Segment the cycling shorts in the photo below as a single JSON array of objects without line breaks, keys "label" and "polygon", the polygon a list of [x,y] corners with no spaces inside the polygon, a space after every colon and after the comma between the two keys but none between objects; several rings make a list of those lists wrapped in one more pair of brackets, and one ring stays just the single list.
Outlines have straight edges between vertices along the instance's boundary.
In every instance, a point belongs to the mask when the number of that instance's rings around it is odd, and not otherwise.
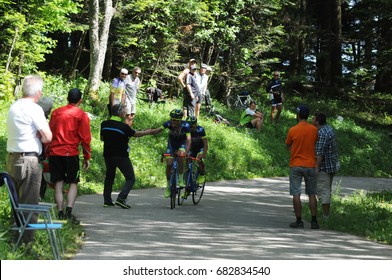
[{"label": "cycling shorts", "polygon": [[167,154],[174,154],[178,151],[181,150],[185,152],[186,145],[184,144],[186,143],[170,143],[169,141],[166,151]]}]

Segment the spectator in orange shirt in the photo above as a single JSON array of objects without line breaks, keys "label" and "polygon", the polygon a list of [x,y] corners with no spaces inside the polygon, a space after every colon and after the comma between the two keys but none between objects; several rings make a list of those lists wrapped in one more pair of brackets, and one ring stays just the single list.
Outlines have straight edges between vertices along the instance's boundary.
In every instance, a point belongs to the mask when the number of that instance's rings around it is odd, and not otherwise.
[{"label": "spectator in orange shirt", "polygon": [[309,108],[301,104],[297,109],[297,116],[298,124],[290,128],[285,142],[291,153],[289,167],[290,165],[290,173],[289,177],[290,183],[290,193],[293,197],[293,205],[296,217],[296,221],[290,224],[290,227],[295,228],[303,228],[304,226],[301,215],[301,202],[300,198],[301,194],[302,177],[305,181],[305,192],[309,197],[309,206],[312,218],[311,223],[311,229],[318,229],[319,227],[316,216],[317,216],[317,203],[316,196],[317,192],[316,173],[316,159],[315,148],[318,137],[318,131],[317,127],[307,122],[309,115]]},{"label": "spectator in orange shirt", "polygon": [[[79,181],[79,144],[82,146],[84,159],[83,162],[83,167],[86,171],[89,167],[89,161],[91,157],[91,149],[90,144],[91,140],[90,123],[88,116],[83,110],[79,108],[82,101],[82,94],[80,90],[76,88],[70,90],[68,94],[68,100],[69,104],[53,111],[49,125],[53,135],[53,139],[48,148],[50,170],[51,176],[51,180],[55,185],[55,198],[58,209],[58,215],[59,219],[67,219],[76,225],[81,222],[71,213],[77,196],[77,185]],[[69,190],[67,196],[67,206],[64,214],[63,188],[65,183],[69,184]]]}]

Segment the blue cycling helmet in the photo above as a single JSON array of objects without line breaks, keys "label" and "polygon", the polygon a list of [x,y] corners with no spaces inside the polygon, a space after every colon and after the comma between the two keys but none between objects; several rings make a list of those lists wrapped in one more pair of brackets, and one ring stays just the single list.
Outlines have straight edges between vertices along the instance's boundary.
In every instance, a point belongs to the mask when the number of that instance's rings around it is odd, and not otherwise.
[{"label": "blue cycling helmet", "polygon": [[190,126],[193,126],[197,125],[197,118],[193,116],[189,117],[185,120],[188,122]]},{"label": "blue cycling helmet", "polygon": [[170,113],[170,117],[173,119],[177,120],[181,120],[183,118],[183,114],[184,115],[182,110],[178,109],[173,109]]}]

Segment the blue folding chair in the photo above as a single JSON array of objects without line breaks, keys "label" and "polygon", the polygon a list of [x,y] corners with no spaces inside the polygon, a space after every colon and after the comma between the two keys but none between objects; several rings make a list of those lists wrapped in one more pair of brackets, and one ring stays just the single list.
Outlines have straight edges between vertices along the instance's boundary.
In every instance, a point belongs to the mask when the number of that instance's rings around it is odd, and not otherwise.
[{"label": "blue folding chair", "polygon": [[[60,234],[56,231],[61,229],[63,225],[62,223],[53,223],[54,218],[52,208],[52,206],[48,205],[20,204],[15,186],[13,181],[9,174],[5,172],[0,172],[0,186],[5,185],[9,196],[12,212],[14,216],[15,222],[10,229],[18,232],[17,240],[14,246],[14,252],[18,248],[20,244],[25,231],[38,230],[45,230],[47,231],[53,255],[55,259],[60,259],[64,252]],[[38,223],[30,223],[31,218],[35,214],[42,216],[42,222]]]}]

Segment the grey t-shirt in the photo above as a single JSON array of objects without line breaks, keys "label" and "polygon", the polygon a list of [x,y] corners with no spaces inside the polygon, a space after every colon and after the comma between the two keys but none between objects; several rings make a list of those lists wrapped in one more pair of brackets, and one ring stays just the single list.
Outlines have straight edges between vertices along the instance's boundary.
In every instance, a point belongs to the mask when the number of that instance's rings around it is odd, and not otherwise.
[{"label": "grey t-shirt", "polygon": [[139,77],[133,78],[133,76],[132,75],[128,75],[124,82],[125,82],[125,87],[126,99],[133,103],[136,102],[136,96],[139,86],[140,81]]},{"label": "grey t-shirt", "polygon": [[196,79],[196,75],[189,74],[187,75],[186,84],[189,84],[191,87],[192,92],[194,95],[198,95],[200,92],[198,84]]}]

